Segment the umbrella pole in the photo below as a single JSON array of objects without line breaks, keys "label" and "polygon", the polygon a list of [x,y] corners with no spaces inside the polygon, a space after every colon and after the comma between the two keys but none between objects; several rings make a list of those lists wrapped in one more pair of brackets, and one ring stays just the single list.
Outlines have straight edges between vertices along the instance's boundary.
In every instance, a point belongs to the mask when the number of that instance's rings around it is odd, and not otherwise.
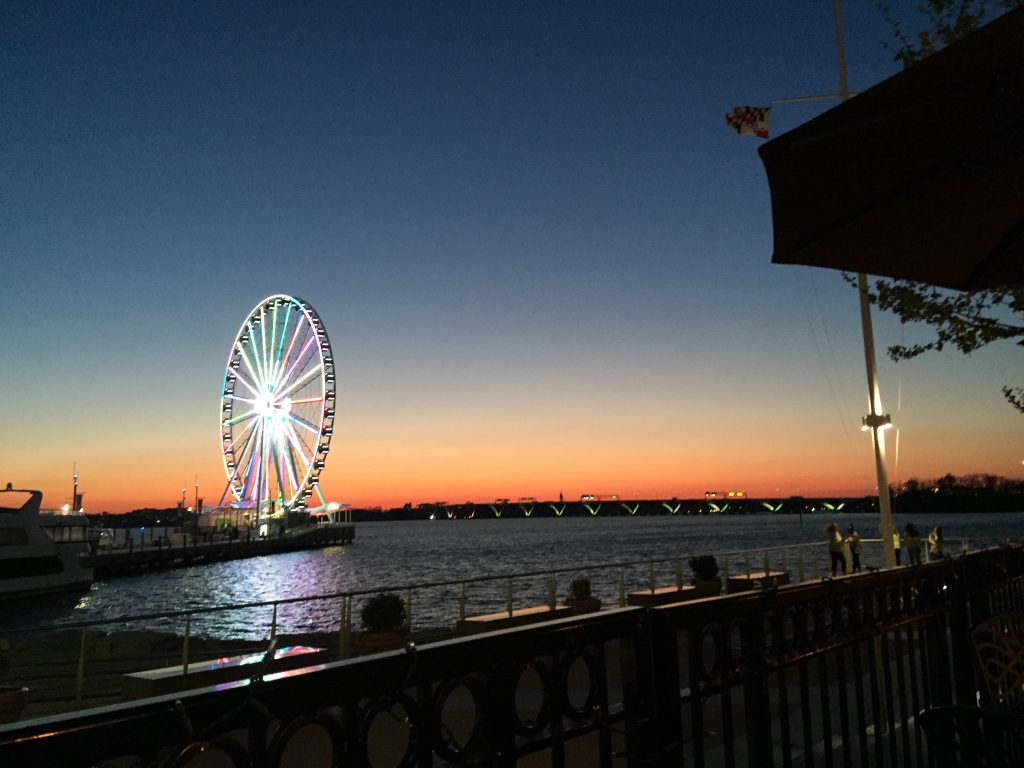
[{"label": "umbrella pole", "polygon": [[877,373],[867,280],[865,273],[858,273],[858,288],[869,396],[869,413],[863,420],[864,428],[871,431],[874,450],[879,503],[880,529],[886,568],[896,567],[893,539],[894,527],[885,457],[884,430],[891,426],[891,420],[888,414],[882,414],[881,399]]}]

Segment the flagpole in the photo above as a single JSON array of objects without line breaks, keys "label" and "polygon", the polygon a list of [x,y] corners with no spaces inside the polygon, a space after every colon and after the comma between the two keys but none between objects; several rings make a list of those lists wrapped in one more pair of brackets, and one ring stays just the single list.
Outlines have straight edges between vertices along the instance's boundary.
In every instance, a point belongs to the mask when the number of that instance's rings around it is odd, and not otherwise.
[{"label": "flagpole", "polygon": [[[896,564],[893,538],[894,528],[885,454],[884,431],[892,425],[889,415],[883,414],[876,362],[867,278],[864,273],[858,273],[857,282],[868,389],[869,413],[862,421],[865,430],[870,430],[873,444],[879,505],[880,529],[886,568],[894,568]],[[850,98],[840,4],[840,0],[833,0],[840,82],[840,99],[844,101]]]}]

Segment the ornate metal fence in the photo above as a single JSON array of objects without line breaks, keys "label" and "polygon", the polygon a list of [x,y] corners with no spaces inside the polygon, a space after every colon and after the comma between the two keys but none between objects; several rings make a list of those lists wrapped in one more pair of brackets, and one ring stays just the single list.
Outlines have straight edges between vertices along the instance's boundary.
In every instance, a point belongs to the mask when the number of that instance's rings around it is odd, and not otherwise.
[{"label": "ornate metal fence", "polygon": [[929,763],[928,746],[916,722],[917,712],[941,704],[974,704],[978,691],[968,637],[969,627],[995,613],[1024,609],[1024,547],[1012,546],[929,564],[652,608],[628,608],[274,674],[258,679],[0,727],[0,765],[184,765],[285,766],[384,765],[725,766],[923,766]]}]

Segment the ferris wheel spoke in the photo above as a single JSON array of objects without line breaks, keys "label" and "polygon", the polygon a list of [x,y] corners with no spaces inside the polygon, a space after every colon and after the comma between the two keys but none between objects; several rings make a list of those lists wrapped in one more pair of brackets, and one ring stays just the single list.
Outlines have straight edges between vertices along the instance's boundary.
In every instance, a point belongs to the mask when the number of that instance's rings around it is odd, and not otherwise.
[{"label": "ferris wheel spoke", "polygon": [[[279,374],[284,365],[282,361],[282,355],[287,334],[288,328],[288,324],[292,315],[292,305],[288,304],[285,308],[284,321],[282,325],[276,358],[277,362],[277,369],[275,377]],[[296,329],[300,327],[297,322]]]},{"label": "ferris wheel spoke", "polygon": [[242,374],[240,370],[236,367],[229,367],[228,372],[235,380],[243,384],[243,385],[254,397],[258,397],[259,395],[254,384],[250,383]]},{"label": "ferris wheel spoke", "polygon": [[224,421],[223,424],[227,427],[258,416],[258,412],[255,409],[233,417]]},{"label": "ferris wheel spoke", "polygon": [[238,452],[243,455],[247,449],[250,441],[256,430],[257,421],[252,421],[242,429],[236,438],[235,436],[228,447],[234,452],[236,444],[241,440],[245,440]]},{"label": "ferris wheel spoke", "polygon": [[290,444],[289,443],[285,454],[286,462],[286,467],[291,478],[292,486],[297,493],[301,486],[301,484],[296,469],[296,461]]},{"label": "ferris wheel spoke", "polygon": [[[277,481],[278,495],[283,504],[286,497],[285,491],[286,487],[285,479],[282,475],[282,463],[284,460],[283,450],[288,446],[282,445],[279,450],[275,448],[273,452],[274,458],[273,462],[275,474]],[[291,493],[289,488],[288,496]]]},{"label": "ferris wheel spoke", "polygon": [[[253,355],[251,360],[250,349],[239,347],[239,355],[254,383],[259,381],[263,378],[258,366],[258,362]],[[250,325],[250,340],[255,332]]]},{"label": "ferris wheel spoke", "polygon": [[318,365],[311,368],[290,383],[288,387],[282,391],[281,395],[285,396],[299,388],[313,378],[313,377],[322,373],[322,367]]},{"label": "ferris wheel spoke", "polygon": [[[315,339],[315,336],[311,336],[306,341],[289,368],[286,372],[282,383],[294,380],[293,379],[293,374],[296,368]],[[286,392],[294,388],[294,382],[286,391]]]},{"label": "ferris wheel spoke", "polygon": [[294,448],[297,453],[302,460],[305,466],[310,467],[312,463],[312,452],[308,457],[304,450],[306,446],[300,437],[295,431],[293,427],[289,424],[286,431],[290,443]]},{"label": "ferris wheel spoke", "polygon": [[229,450],[224,453],[230,452],[232,457],[234,466],[233,471],[229,473],[229,484],[234,484],[238,477],[239,470],[241,467],[241,462],[234,461],[235,452],[235,444],[244,437],[246,438],[238,454],[243,460],[253,432],[250,425],[229,443]]},{"label": "ferris wheel spoke", "polygon": [[258,359],[260,360],[263,370],[265,379],[267,371],[266,367],[268,359],[267,356],[267,326],[265,305],[260,308],[261,348],[263,353]]},{"label": "ferris wheel spoke", "polygon": [[296,344],[302,335],[303,329],[303,325],[297,321],[286,353],[281,360],[281,367],[275,380],[275,385],[279,386],[288,377],[288,361],[292,360],[292,355]]},{"label": "ferris wheel spoke", "polygon": [[[243,452],[243,456],[247,456],[247,460],[245,463],[245,470],[243,478],[243,493],[250,491],[258,480],[258,466],[254,473],[254,463],[258,463],[259,455],[258,445],[261,438],[258,428],[253,430],[250,440],[247,442],[247,451]],[[251,449],[248,448],[251,444]]]},{"label": "ferris wheel spoke", "polygon": [[279,304],[275,302],[272,308],[271,330],[270,339],[270,355],[267,357],[272,376],[275,371],[275,352],[274,352],[278,318],[278,312]]},{"label": "ferris wheel spoke", "polygon": [[288,417],[290,423],[300,426],[315,435],[319,435],[320,429],[301,417],[291,412]]}]

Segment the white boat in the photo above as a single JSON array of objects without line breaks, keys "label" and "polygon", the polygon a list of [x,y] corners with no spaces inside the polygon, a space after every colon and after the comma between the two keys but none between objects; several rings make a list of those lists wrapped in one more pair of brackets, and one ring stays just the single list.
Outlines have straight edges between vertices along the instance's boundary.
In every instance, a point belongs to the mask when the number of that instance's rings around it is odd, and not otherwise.
[{"label": "white boat", "polygon": [[40,510],[42,495],[40,491],[14,489],[9,482],[4,490],[0,490],[0,600],[28,597],[75,589],[86,589],[93,581],[92,569],[84,567],[78,558],[90,550],[88,522],[84,514],[78,513],[41,515]]}]

